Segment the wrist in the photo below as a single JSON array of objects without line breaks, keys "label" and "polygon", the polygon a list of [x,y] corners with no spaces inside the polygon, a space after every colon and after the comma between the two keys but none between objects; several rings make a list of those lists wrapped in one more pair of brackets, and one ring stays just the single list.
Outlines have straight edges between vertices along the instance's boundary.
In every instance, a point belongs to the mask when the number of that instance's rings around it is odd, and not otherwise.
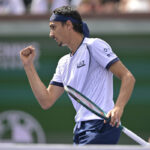
[{"label": "wrist", "polygon": [[115,108],[124,110],[125,105],[123,104],[117,104],[116,102],[115,107]]},{"label": "wrist", "polygon": [[28,71],[26,70],[31,70],[35,67],[34,66],[31,62],[31,64],[25,64],[23,65],[25,70]]}]

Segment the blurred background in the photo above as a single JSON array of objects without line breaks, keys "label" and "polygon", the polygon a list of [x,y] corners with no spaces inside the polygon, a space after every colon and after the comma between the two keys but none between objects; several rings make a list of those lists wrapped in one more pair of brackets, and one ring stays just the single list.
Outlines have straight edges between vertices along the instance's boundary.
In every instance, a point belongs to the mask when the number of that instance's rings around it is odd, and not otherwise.
[{"label": "blurred background", "polygon": [[[75,112],[71,103],[65,93],[55,104],[52,108],[45,111],[40,107],[33,94],[30,87],[25,73],[19,57],[19,51],[29,45],[35,46],[37,54],[35,60],[36,68],[42,81],[48,86],[57,65],[57,63],[60,57],[69,52],[69,50],[65,47],[58,47],[56,42],[49,38],[49,18],[52,11],[56,8],[65,5],[70,5],[78,10],[81,14],[84,20],[88,25],[91,33],[91,37],[98,37],[103,39],[109,43],[114,51],[136,78],[136,83],[134,91],[130,100],[126,107],[122,120],[122,124],[146,140],[147,140],[150,135],[150,52],[150,0],[60,0],[0,0],[0,142],[31,143],[64,143],[68,144],[72,143],[72,135],[74,124],[74,118]],[[122,133],[119,144],[137,144]],[[114,79],[114,100],[116,99],[119,91],[120,83],[115,77]]]}]

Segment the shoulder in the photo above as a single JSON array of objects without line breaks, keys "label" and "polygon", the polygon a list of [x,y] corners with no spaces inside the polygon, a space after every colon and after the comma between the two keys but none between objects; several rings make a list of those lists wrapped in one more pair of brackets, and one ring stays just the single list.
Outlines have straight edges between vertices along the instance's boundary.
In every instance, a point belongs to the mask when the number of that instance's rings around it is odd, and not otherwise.
[{"label": "shoulder", "polygon": [[62,65],[67,63],[70,57],[70,54],[67,54],[63,56],[59,59],[58,64],[58,65]]},{"label": "shoulder", "polygon": [[101,39],[97,38],[87,38],[85,42],[87,45],[87,47],[91,55],[91,57],[92,55],[95,61],[96,59],[96,63],[97,62],[105,68],[109,68],[109,67],[113,62],[114,64],[114,60],[116,61],[118,60],[117,55],[113,52],[111,48],[107,42]]},{"label": "shoulder", "polygon": [[97,48],[95,47],[104,48],[108,48],[109,47],[110,49],[110,46],[107,42],[102,39],[98,38],[86,38],[84,42],[89,48],[95,48],[93,47]]},{"label": "shoulder", "polygon": [[67,54],[63,56],[58,60],[61,62],[69,59],[70,58],[70,54]]}]

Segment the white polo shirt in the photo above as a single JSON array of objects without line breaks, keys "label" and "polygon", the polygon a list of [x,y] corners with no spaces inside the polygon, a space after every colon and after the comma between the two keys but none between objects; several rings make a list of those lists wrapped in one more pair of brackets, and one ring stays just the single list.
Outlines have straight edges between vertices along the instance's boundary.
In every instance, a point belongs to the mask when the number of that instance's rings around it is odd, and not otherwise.
[{"label": "white polo shirt", "polygon": [[[109,71],[109,67],[114,63],[119,60],[117,56],[113,52],[110,46],[104,41],[100,39],[96,38],[85,38],[73,56],[72,55],[68,54],[64,56],[59,60],[57,68],[55,73],[50,84],[61,86],[69,85],[76,89],[77,90],[90,99],[95,103],[107,113],[109,111],[114,107],[113,96],[113,74]],[[74,100],[73,98],[69,96],[71,100],[76,111],[75,122],[83,121],[96,119],[100,119],[99,117],[92,113]]]}]

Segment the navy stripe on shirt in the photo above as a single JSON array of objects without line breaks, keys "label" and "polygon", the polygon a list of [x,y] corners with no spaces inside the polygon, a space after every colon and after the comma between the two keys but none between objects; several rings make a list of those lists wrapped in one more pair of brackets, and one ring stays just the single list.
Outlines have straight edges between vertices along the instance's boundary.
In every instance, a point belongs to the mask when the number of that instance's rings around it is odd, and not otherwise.
[{"label": "navy stripe on shirt", "polygon": [[107,64],[106,69],[109,69],[111,66],[113,64],[118,61],[119,61],[119,58],[118,57],[114,59]]},{"label": "navy stripe on shirt", "polygon": [[54,81],[51,81],[50,84],[52,85],[61,86],[59,87],[64,87],[63,83],[58,82]]}]

